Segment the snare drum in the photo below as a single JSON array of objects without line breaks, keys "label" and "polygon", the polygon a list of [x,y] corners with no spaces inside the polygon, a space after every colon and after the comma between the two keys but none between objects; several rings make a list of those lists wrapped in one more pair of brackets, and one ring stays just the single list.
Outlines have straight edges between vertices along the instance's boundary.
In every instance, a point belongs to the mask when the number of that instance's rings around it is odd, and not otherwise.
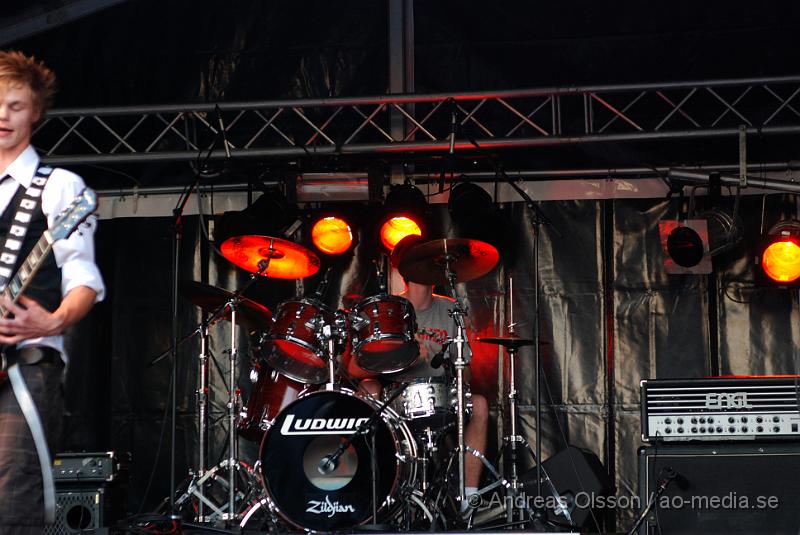
[{"label": "snare drum", "polygon": [[[415,428],[424,427],[442,427],[456,421],[457,401],[457,387],[454,381],[447,382],[444,377],[432,377],[413,380],[406,385],[404,392],[391,404],[395,411]],[[467,385],[465,385],[465,392],[467,416],[471,415],[471,394]],[[395,384],[392,391],[402,385]]]},{"label": "snare drum", "polygon": [[405,370],[415,362],[419,354],[419,346],[415,338],[416,321],[413,305],[403,297],[381,294],[365,300],[356,305],[350,315],[352,334],[352,346],[356,364],[364,370],[377,373],[393,373]]},{"label": "snare drum", "polygon": [[[266,433],[260,450],[261,468],[267,495],[279,516],[297,528],[311,531],[328,532],[348,529],[372,520],[372,483],[370,446],[371,434],[357,436],[329,470],[326,466],[326,460],[344,440],[352,437],[359,425],[368,420],[379,405],[377,401],[359,396],[348,390],[323,390],[304,395],[284,409]],[[375,449],[377,473],[378,516],[383,519],[394,513],[402,503],[398,501],[401,485],[414,486],[416,479],[416,444],[408,428],[390,407],[382,412],[375,426]]]},{"label": "snare drum", "polygon": [[316,331],[318,324],[333,324],[336,314],[321,302],[313,299],[296,299],[280,303],[274,317],[274,323],[262,342],[272,342],[266,352],[266,359],[269,365],[288,377],[297,381],[313,384],[323,383],[328,377],[326,361],[323,357],[325,348],[317,336]]}]

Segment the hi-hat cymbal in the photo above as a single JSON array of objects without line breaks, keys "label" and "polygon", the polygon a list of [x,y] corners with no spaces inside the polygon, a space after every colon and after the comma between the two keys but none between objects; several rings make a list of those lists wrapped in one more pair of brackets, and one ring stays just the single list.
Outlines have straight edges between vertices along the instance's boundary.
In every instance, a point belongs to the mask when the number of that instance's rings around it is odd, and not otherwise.
[{"label": "hi-hat cymbal", "polygon": [[299,279],[314,275],[320,268],[320,260],[315,254],[304,247],[287,240],[266,236],[246,235],[227,239],[222,243],[221,250],[224,257],[237,266],[252,273],[262,272],[262,262],[268,260],[268,265],[262,275],[270,278],[289,279]]},{"label": "hi-hat cymbal", "polygon": [[497,249],[490,244],[477,240],[458,238],[440,239],[411,245],[403,252],[399,264],[399,271],[406,279],[420,284],[439,285],[447,285],[446,267],[455,275],[455,282],[464,282],[472,280],[484,275],[493,269],[499,261],[499,255]]},{"label": "hi-hat cymbal", "polygon": [[510,335],[493,337],[481,337],[477,338],[478,341],[503,346],[510,349],[517,349],[521,347],[532,345],[536,342],[533,339],[521,338],[514,334]]},{"label": "hi-hat cymbal", "polygon": [[[179,289],[182,296],[192,303],[208,313],[215,312],[232,298],[233,292],[217,287],[194,281],[180,282]],[[272,323],[272,314],[267,307],[249,299],[240,297],[237,308],[237,321],[249,331],[268,329]],[[221,319],[230,320],[230,310],[226,310]]]}]

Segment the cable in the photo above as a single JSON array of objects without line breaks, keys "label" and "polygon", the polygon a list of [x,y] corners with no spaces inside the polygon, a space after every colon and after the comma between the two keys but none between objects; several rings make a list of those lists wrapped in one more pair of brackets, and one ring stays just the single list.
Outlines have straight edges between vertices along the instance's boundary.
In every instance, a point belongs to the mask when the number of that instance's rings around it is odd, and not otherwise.
[{"label": "cable", "polygon": [[[137,514],[141,514],[143,508],[149,494],[151,486],[154,480],[156,470],[159,462],[166,429],[167,417],[171,405],[167,403],[165,405],[158,445],[156,451],[156,455],[150,475],[141,501],[138,509]],[[176,372],[177,363],[174,358],[171,369],[171,373],[167,395],[168,401],[171,397],[172,393],[172,377]]]}]

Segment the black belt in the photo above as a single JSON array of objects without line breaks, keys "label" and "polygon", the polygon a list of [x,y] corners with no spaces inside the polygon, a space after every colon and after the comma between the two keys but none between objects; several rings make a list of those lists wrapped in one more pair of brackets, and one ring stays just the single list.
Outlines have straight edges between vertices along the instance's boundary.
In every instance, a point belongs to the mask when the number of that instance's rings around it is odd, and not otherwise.
[{"label": "black belt", "polygon": [[22,365],[46,364],[55,365],[63,365],[64,363],[60,352],[50,347],[24,347],[16,350],[16,360]]}]

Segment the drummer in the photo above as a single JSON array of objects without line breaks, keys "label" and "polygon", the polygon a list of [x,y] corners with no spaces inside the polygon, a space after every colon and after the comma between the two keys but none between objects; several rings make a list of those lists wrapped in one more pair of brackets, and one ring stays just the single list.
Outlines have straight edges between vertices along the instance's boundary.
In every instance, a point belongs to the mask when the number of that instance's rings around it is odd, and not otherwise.
[{"label": "drummer", "polygon": [[[420,354],[415,364],[409,369],[386,378],[396,381],[407,381],[419,378],[436,377],[444,375],[446,366],[440,365],[436,367],[431,366],[431,360],[442,352],[444,344],[456,336],[456,326],[449,312],[453,309],[454,301],[450,298],[433,293],[433,286],[421,284],[404,279],[405,289],[399,295],[409,301],[414,307],[417,323],[417,331],[416,338],[420,347]],[[465,442],[467,446],[482,454],[486,452],[488,423],[488,403],[483,395],[472,393],[472,415],[465,429]],[[465,457],[465,493],[467,497],[477,493],[481,476],[482,464],[480,459],[472,454]],[[376,398],[381,395],[382,383],[376,378],[364,378],[360,384],[360,388]],[[396,267],[403,248],[399,245],[396,254],[392,254],[392,265]],[[447,354],[455,356],[455,348],[452,343]],[[462,509],[466,509],[468,501],[462,504]],[[465,377],[469,381],[469,368]]]}]

